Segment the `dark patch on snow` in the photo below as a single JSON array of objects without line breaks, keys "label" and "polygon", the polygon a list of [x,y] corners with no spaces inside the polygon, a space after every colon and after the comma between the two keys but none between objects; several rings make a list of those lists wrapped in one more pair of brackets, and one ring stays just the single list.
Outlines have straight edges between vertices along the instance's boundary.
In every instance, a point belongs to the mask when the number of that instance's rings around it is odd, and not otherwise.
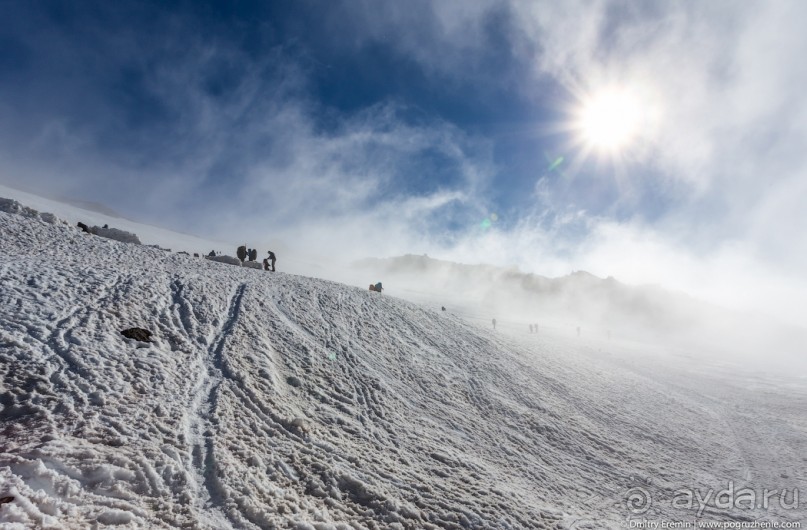
[{"label": "dark patch on snow", "polygon": [[140,328],[127,328],[129,329],[122,330],[121,334],[128,338],[136,340],[142,342],[151,342],[151,337],[152,333],[150,331]]}]

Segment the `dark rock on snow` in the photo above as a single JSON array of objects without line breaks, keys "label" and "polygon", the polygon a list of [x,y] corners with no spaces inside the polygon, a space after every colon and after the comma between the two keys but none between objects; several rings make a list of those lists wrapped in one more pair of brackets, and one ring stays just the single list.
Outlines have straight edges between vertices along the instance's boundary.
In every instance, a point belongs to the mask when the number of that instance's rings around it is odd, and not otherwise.
[{"label": "dark rock on snow", "polygon": [[151,342],[151,337],[152,333],[150,331],[140,328],[130,328],[121,331],[121,334],[128,338],[136,340],[142,342]]}]

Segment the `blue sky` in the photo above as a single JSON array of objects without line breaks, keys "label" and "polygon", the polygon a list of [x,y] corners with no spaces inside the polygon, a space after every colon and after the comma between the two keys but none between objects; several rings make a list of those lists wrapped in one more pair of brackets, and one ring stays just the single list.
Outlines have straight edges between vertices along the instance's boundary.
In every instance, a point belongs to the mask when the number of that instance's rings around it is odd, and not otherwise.
[{"label": "blue sky", "polygon": [[[763,307],[777,313],[799,311],[792,293],[807,293],[806,208],[807,117],[804,21],[807,9],[801,2],[611,2],[431,1],[385,2],[352,0],[323,2],[3,2],[0,29],[0,181],[26,189],[102,202],[130,217],[215,237],[251,241],[309,255],[354,257],[422,253],[457,261],[497,263],[553,276],[581,268],[635,283],[659,283],[738,307]],[[611,89],[624,92],[642,117],[641,125],[615,150],[600,149],[576,123],[586,105]],[[616,121],[630,122],[626,110]]]}]

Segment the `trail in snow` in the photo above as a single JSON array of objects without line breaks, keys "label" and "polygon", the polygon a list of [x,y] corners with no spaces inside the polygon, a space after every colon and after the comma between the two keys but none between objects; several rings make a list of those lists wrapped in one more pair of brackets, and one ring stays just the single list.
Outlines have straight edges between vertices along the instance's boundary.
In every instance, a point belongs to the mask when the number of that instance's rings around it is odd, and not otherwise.
[{"label": "trail in snow", "polygon": [[[216,428],[216,413],[217,395],[224,376],[222,372],[223,358],[227,339],[236,325],[246,285],[242,283],[232,296],[223,324],[207,351],[198,368],[199,380],[194,390],[194,399],[190,406],[189,439],[193,445],[191,451],[193,466],[193,472],[197,478],[197,491],[204,489],[206,493],[198,495],[199,508],[208,511],[215,522],[222,528],[232,526],[221,509],[225,496],[218,484],[216,476],[217,470],[213,441]],[[181,299],[181,293],[176,295]]]},{"label": "trail in snow", "polygon": [[[16,498],[0,508],[0,524],[7,528],[80,528],[113,525],[123,528],[453,529],[616,528],[630,515],[624,494],[640,484],[655,500],[642,517],[673,520],[694,515],[670,505],[677,488],[722,488],[729,479],[751,488],[791,488],[804,483],[807,449],[806,394],[799,380],[784,388],[756,378],[751,385],[733,368],[709,366],[644,345],[540,335],[514,335],[478,328],[451,314],[436,312],[380,294],[320,280],[240,268],[83,235],[73,229],[0,213],[0,382],[0,494]],[[710,506],[703,514],[707,520],[755,519],[798,521],[806,512],[778,507],[740,512]],[[153,330],[156,342],[147,344],[124,339],[118,331],[135,325]],[[57,267],[46,267],[27,253],[31,238],[48,251]]]}]

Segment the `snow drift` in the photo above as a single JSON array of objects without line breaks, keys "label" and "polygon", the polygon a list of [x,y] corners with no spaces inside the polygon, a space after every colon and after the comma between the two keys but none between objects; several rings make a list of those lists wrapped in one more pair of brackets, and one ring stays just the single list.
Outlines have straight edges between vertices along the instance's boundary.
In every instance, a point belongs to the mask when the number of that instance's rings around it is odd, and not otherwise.
[{"label": "snow drift", "polygon": [[211,261],[233,265],[238,266],[242,266],[241,260],[236,257],[231,256],[227,255],[217,255],[215,256],[206,256],[205,258]]},{"label": "snow drift", "polygon": [[139,245],[141,242],[137,235],[123,230],[114,228],[94,226],[90,228],[90,233],[91,233],[97,236],[122,242],[127,243],[135,244]]},{"label": "snow drift", "polygon": [[34,218],[50,224],[55,224],[59,222],[63,222],[54,215],[50,213],[41,213],[36,210],[21,204],[16,200],[0,197],[0,212],[4,212],[18,215],[29,218]]}]

